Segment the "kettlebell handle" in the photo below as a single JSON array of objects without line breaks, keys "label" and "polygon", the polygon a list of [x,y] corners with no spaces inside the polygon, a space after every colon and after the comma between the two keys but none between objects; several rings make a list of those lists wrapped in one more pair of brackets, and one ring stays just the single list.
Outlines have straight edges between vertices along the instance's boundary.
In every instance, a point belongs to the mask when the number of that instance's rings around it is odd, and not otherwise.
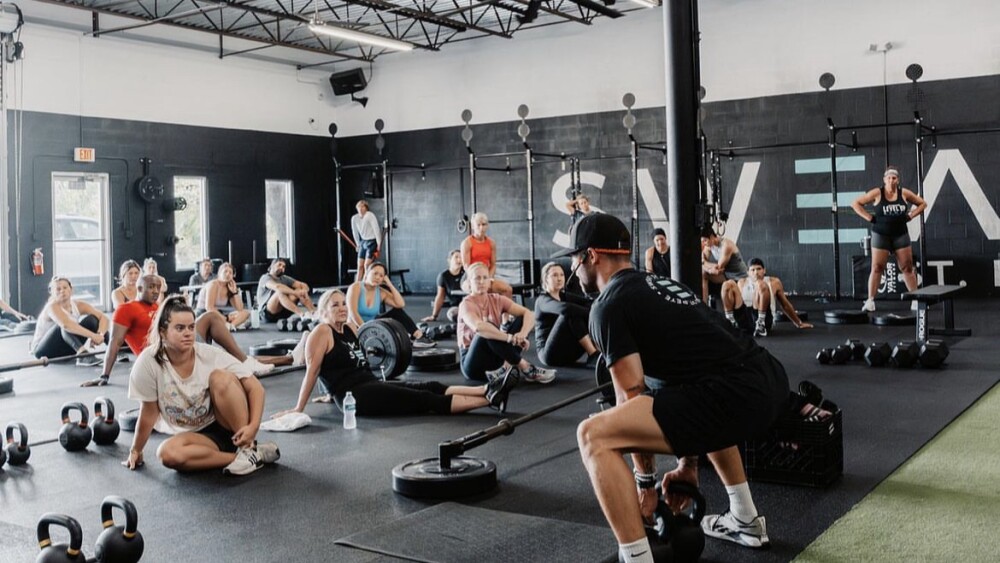
[{"label": "kettlebell handle", "polygon": [[[94,410],[95,418],[104,418],[104,421],[109,424],[115,421],[115,410],[114,405],[108,397],[101,396],[95,399]],[[105,416],[103,412],[102,405],[105,407],[107,412]]]},{"label": "kettlebell handle", "polygon": [[5,433],[6,437],[6,444],[15,444],[13,435],[15,430],[17,430],[19,435],[19,442],[17,446],[20,450],[24,450],[28,444],[28,434],[26,426],[21,423],[12,422],[7,425]]},{"label": "kettlebell handle", "polygon": [[52,545],[49,526],[54,524],[65,528],[69,531],[70,537],[70,542],[67,548],[67,555],[71,557],[76,557],[80,552],[82,547],[83,537],[81,526],[77,520],[67,515],[55,513],[47,513],[42,515],[38,523],[37,530],[38,541],[40,549],[44,549]]},{"label": "kettlebell handle", "polygon": [[[693,501],[694,507],[694,521],[701,522],[705,512],[705,500],[698,487],[687,482],[671,481],[668,485],[668,493],[678,494],[689,497]],[[663,504],[665,509],[669,510],[664,501],[659,502]]]},{"label": "kettlebell handle", "polygon": [[81,418],[77,425],[81,428],[88,428],[89,411],[83,403],[77,402],[70,402],[63,405],[61,412],[61,417],[64,424],[72,423],[69,417],[70,410],[76,410],[80,412]]},{"label": "kettlebell handle", "polygon": [[130,539],[135,537],[138,523],[138,515],[135,505],[130,501],[122,497],[112,495],[104,498],[101,508],[101,515],[103,526],[106,529],[115,525],[113,518],[113,508],[119,508],[125,513],[125,522],[123,534],[126,539]]}]

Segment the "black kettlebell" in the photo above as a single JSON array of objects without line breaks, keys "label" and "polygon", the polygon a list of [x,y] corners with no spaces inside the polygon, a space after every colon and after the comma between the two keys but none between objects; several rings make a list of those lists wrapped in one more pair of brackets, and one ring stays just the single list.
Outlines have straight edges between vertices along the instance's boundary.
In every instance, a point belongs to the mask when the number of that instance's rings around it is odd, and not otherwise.
[{"label": "black kettlebell", "polygon": [[682,513],[674,515],[663,499],[659,500],[655,512],[656,528],[661,542],[670,546],[672,551],[672,561],[676,563],[697,562],[704,548],[705,542],[704,532],[701,526],[701,522],[705,512],[705,501],[697,487],[688,483],[674,481],[669,483],[668,492],[689,497],[693,500],[692,514]]},{"label": "black kettlebell", "polygon": [[[96,543],[96,561],[100,563],[135,563],[141,559],[144,549],[144,541],[142,535],[137,530],[137,510],[132,502],[119,496],[109,496],[104,498],[101,509],[101,516],[104,528]],[[115,507],[120,508],[125,514],[125,522],[124,527],[115,525],[112,512]]]},{"label": "black kettlebell", "polygon": [[[6,443],[5,450],[8,463],[12,466],[18,466],[26,464],[31,454],[31,450],[28,444],[28,434],[25,425],[20,423],[10,422],[6,428]],[[19,435],[17,443],[14,439],[14,430],[17,430]]]},{"label": "black kettlebell", "polygon": [[[63,405],[61,412],[61,418],[64,424],[59,433],[59,438],[60,444],[68,451],[73,452],[85,450],[92,438],[92,429],[88,426],[89,412],[84,404],[77,402],[71,402]],[[75,410],[79,411],[81,416],[79,422],[72,422],[69,416],[70,410]]]},{"label": "black kettlebell", "polygon": [[[94,418],[92,422],[93,440],[97,445],[109,445],[114,444],[120,433],[121,428],[115,416],[115,411],[114,406],[110,399],[106,397],[99,397],[95,399],[94,408]],[[107,412],[103,413],[102,404],[106,407]]]},{"label": "black kettlebell", "polygon": [[[66,515],[54,513],[45,513],[38,522],[37,533],[38,541],[41,551],[36,559],[36,563],[86,563],[86,558],[81,551],[83,539],[83,533],[78,521]],[[68,529],[70,536],[70,544],[52,544],[48,526],[53,524]]]}]

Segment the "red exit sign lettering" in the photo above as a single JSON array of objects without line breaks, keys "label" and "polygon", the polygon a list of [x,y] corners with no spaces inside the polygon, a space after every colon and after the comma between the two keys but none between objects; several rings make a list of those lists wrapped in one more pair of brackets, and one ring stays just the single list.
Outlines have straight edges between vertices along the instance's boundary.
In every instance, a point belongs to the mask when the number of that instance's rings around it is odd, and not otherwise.
[{"label": "red exit sign lettering", "polygon": [[74,161],[79,162],[84,162],[91,163],[95,162],[96,156],[96,152],[94,148],[78,147],[74,149]]}]

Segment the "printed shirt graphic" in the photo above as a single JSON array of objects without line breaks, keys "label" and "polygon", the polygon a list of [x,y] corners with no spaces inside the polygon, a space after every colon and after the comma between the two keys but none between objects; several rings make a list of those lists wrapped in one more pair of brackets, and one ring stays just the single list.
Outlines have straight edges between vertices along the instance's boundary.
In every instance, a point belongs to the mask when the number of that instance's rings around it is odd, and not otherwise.
[{"label": "printed shirt graphic", "polygon": [[209,379],[212,372],[217,369],[231,372],[241,379],[252,376],[250,369],[223,350],[204,343],[195,343],[195,367],[189,377],[183,379],[169,363],[161,366],[154,359],[155,349],[147,348],[140,354],[131,372],[128,395],[130,399],[146,402],[157,401],[160,415],[154,427],[157,431],[169,434],[201,430],[215,421],[209,390]]}]

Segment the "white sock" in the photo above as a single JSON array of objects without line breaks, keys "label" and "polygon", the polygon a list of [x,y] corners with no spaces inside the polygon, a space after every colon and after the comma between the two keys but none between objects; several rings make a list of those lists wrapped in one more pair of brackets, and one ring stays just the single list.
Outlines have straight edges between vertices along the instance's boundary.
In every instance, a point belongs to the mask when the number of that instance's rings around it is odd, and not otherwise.
[{"label": "white sock", "polygon": [[753,502],[748,483],[745,482],[738,485],[725,487],[730,501],[730,511],[740,522],[749,523],[759,514]]},{"label": "white sock", "polygon": [[639,540],[626,544],[619,544],[619,551],[621,559],[624,563],[654,563],[653,555],[647,537],[644,537]]}]

